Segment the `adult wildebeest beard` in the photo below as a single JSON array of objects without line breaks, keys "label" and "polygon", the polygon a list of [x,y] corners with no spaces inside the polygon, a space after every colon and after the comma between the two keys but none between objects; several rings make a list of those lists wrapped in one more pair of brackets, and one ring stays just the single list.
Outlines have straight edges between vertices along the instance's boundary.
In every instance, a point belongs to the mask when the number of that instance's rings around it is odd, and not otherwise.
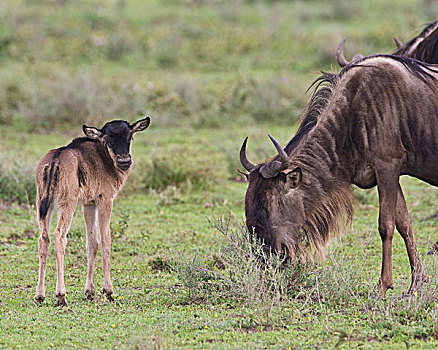
[{"label": "adult wildebeest beard", "polygon": [[[398,48],[391,55],[402,56],[416,59],[424,62],[436,64],[438,63],[438,20],[437,20],[427,25],[423,31],[417,36],[413,38],[405,44],[403,45],[401,41],[394,36],[394,39]],[[343,39],[336,49],[336,60],[341,67],[344,67],[351,63],[354,63],[365,57],[361,54],[355,54],[350,62],[344,56],[343,50],[346,39]]]},{"label": "adult wildebeest beard", "polygon": [[318,86],[303,117],[297,133],[284,149],[272,138],[278,153],[273,159],[265,163],[254,165],[246,157],[246,139],[242,146],[240,156],[242,165],[249,171],[248,179],[249,183],[245,198],[246,223],[250,231],[254,230],[258,237],[275,250],[285,251],[291,258],[301,259],[311,253],[316,253],[323,257],[325,247],[331,236],[339,232],[343,222],[351,220],[353,211],[351,185],[366,189],[378,185],[379,201],[379,228],[383,249],[382,271],[378,287],[381,297],[385,299],[387,288],[393,288],[391,252],[394,227],[398,230],[405,242],[410,262],[412,274],[411,292],[417,291],[425,279],[422,266],[414,242],[412,227],[399,180],[400,174],[413,176],[438,187],[438,173],[435,168],[438,162],[438,67],[404,57],[385,55],[377,55],[368,57],[342,70],[340,74],[325,74],[317,80]]}]

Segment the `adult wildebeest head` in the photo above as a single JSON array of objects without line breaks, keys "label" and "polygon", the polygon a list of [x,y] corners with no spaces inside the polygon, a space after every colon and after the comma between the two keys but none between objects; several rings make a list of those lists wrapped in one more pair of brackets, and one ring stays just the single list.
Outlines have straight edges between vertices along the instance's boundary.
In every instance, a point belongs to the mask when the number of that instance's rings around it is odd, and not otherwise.
[{"label": "adult wildebeest head", "polygon": [[246,138],[240,150],[240,162],[249,173],[247,177],[249,182],[245,198],[246,222],[249,230],[254,231],[258,237],[275,250],[285,251],[290,257],[300,259],[314,252],[324,255],[324,247],[329,238],[338,232],[343,223],[352,217],[352,183],[361,188],[378,186],[379,200],[379,227],[383,248],[382,270],[379,286],[380,295],[384,298],[388,288],[393,288],[391,254],[394,226],[405,241],[412,272],[411,292],[418,290],[424,279],[423,269],[415,246],[411,224],[399,179],[402,174],[416,177],[438,187],[436,167],[438,163],[438,78],[436,67],[406,57],[389,55],[377,55],[364,58],[359,63],[349,65],[338,74],[325,74],[316,82],[328,84],[316,89],[296,134],[284,149],[270,136],[278,154],[267,162],[255,165],[248,160],[246,154]]},{"label": "adult wildebeest head", "polygon": [[[394,55],[413,58],[421,61],[434,64],[438,64],[438,20],[436,20],[425,27],[425,28],[420,34],[409,41],[404,46],[398,38],[394,37],[398,49],[391,54]],[[336,60],[341,67],[345,67],[349,64],[354,64],[365,57],[361,54],[356,54],[349,62],[344,55],[343,50],[346,39],[343,39],[336,50]]]},{"label": "adult wildebeest head", "polygon": [[100,129],[83,125],[83,130],[86,136],[101,141],[106,149],[107,149],[116,166],[122,170],[128,170],[132,163],[132,159],[130,154],[131,148],[131,143],[134,133],[144,130],[149,126],[150,120],[148,117],[138,121],[131,125],[127,122],[123,120],[116,120],[106,123],[102,129]]},{"label": "adult wildebeest head", "polygon": [[[256,165],[252,164],[246,157],[246,138],[240,152],[241,163],[249,173],[248,178],[248,187],[245,198],[246,225],[251,232],[255,231],[258,238],[275,251],[281,251],[293,259],[307,260],[313,252],[320,256],[324,256],[324,248],[331,234],[337,233],[340,227],[339,215],[343,215],[349,222],[352,215],[352,199],[350,189],[341,182],[333,178],[326,182],[320,179],[324,174],[316,174],[309,169],[305,162],[290,159],[286,152],[272,136],[268,135],[277,150],[278,155],[268,162]],[[295,135],[294,142],[305,136],[306,128],[304,127]],[[291,149],[291,142],[286,149]],[[313,125],[307,125],[308,130]]]}]

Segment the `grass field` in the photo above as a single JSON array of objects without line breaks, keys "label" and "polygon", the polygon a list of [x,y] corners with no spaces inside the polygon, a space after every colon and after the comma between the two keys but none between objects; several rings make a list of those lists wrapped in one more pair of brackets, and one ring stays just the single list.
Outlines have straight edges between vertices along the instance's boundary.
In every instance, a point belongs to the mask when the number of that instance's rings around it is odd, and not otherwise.
[{"label": "grass field", "polygon": [[[114,1],[69,0],[7,1],[0,5],[0,348],[113,348],[146,349],[199,348],[302,349],[358,348],[369,349],[434,349],[438,346],[437,259],[425,254],[436,240],[438,190],[416,179],[401,178],[412,218],[417,245],[429,279],[421,293],[408,298],[403,296],[410,284],[409,264],[402,239],[395,235],[393,250],[395,288],[384,301],[377,298],[375,288],[380,273],[381,245],[377,227],[378,200],[376,190],[356,190],[355,220],[342,237],[330,245],[326,260],[283,270],[277,268],[275,259],[261,267],[250,253],[251,248],[240,226],[244,218],[243,203],[246,186],[237,173],[239,148],[245,136],[249,136],[249,160],[262,162],[275,153],[266,135],[268,131],[284,145],[291,138],[310,94],[305,92],[321,70],[337,71],[333,53],[340,40],[347,36],[346,55],[391,52],[395,47],[391,36],[396,35],[405,43],[435,17],[438,7],[435,1],[353,1],[150,0]],[[55,308],[56,265],[51,244],[46,277],[47,299],[40,307],[33,303],[38,267],[38,227],[36,219],[34,176],[35,165],[49,149],[65,145],[74,137],[80,136],[83,122],[100,127],[107,120],[122,118],[132,122],[145,114],[151,115],[151,127],[134,140],[132,153],[135,164],[129,180],[116,200],[111,223],[113,242],[110,268],[117,300],[112,304],[101,294],[102,268],[97,261],[96,286],[99,292],[94,302],[88,301],[83,293],[86,275],[85,230],[80,207],[76,212],[69,235],[65,261],[68,308]]]}]

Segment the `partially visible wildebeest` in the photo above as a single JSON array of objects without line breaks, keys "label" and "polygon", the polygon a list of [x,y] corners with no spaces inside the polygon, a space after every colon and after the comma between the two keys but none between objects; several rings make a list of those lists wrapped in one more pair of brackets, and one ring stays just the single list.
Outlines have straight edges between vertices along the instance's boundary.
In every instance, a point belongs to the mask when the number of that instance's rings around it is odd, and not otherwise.
[{"label": "partially visible wildebeest", "polygon": [[379,228],[383,249],[382,269],[378,287],[380,297],[385,298],[388,288],[393,288],[392,265],[392,241],[395,226],[405,242],[412,273],[412,280],[409,292],[418,291],[425,278],[421,262],[415,245],[412,227],[403,193],[399,183],[399,175],[411,175],[438,187],[438,67],[400,56],[378,55],[368,57],[343,69],[339,74],[325,74],[316,81],[327,85],[316,89],[296,134],[284,149],[271,137],[279,154],[266,163],[254,165],[246,157],[246,138],[240,152],[241,163],[248,172],[249,183],[245,198],[246,223],[250,231],[255,230],[256,235],[275,251],[284,251],[293,259],[300,259],[310,251],[323,254],[327,241],[338,232],[342,217],[350,221],[353,211],[351,184],[367,189],[377,185],[379,198]]},{"label": "partially visible wildebeest", "polygon": [[106,123],[102,129],[83,125],[83,131],[87,137],[76,138],[67,146],[49,151],[43,158],[36,168],[37,203],[40,237],[38,242],[39,260],[39,277],[35,297],[35,302],[42,302],[45,298],[45,270],[50,240],[49,235],[50,220],[53,208],[58,212],[58,221],[54,234],[55,252],[57,268],[56,298],[58,306],[66,306],[66,291],[64,281],[64,269],[63,264],[68,232],[75,209],[78,204],[83,204],[83,211],[86,227],[86,247],[88,263],[85,290],[87,298],[91,299],[95,296],[94,275],[94,267],[98,246],[97,222],[99,226],[104,278],[103,283],[103,292],[112,300],[113,288],[110,276],[110,254],[111,248],[110,219],[114,198],[122,187],[130,172],[132,163],[130,152],[133,135],[138,132],[145,130],[150,124],[150,118],[146,117],[132,124],[122,120],[117,120]]},{"label": "partially visible wildebeest", "polygon": [[[403,56],[413,58],[425,62],[434,64],[438,64],[438,19],[425,27],[425,29],[417,36],[412,39],[404,45],[403,45],[401,41],[395,37],[394,38],[398,49],[392,53],[392,55]],[[356,62],[364,57],[362,54],[355,54],[351,61],[347,61],[344,55],[343,50],[346,39],[343,39],[336,50],[336,58],[338,63],[342,68],[349,64]]]}]

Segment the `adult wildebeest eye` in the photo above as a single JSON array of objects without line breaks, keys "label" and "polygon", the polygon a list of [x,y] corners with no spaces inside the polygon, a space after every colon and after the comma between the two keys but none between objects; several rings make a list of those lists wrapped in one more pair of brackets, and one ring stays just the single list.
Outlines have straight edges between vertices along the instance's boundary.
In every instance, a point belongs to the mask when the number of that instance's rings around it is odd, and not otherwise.
[{"label": "adult wildebeest eye", "polygon": [[287,183],[290,188],[293,189],[297,188],[300,184],[302,179],[302,172],[300,168],[298,167],[291,171],[292,172],[287,173]]}]

